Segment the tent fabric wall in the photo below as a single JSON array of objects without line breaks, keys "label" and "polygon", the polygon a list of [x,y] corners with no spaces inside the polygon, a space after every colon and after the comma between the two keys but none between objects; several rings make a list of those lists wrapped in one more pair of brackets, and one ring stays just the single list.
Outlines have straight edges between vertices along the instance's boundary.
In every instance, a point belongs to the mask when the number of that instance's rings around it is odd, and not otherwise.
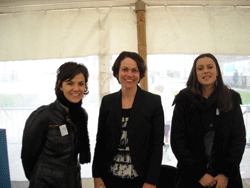
[{"label": "tent fabric wall", "polygon": [[[137,51],[136,15],[132,7],[114,7],[112,8],[102,8],[70,9],[42,11],[32,11],[16,13],[0,14],[0,61],[12,60],[39,59],[73,57],[79,57],[91,55],[116,54],[124,50]],[[221,7],[212,6],[205,7],[195,6],[197,7],[180,6],[160,7],[147,6],[146,11],[147,37],[147,50],[149,54],[166,53],[174,53],[195,54],[207,51],[218,54],[234,54],[245,55],[249,54],[250,40],[250,7],[235,7],[231,6]]]},{"label": "tent fabric wall", "polygon": [[41,11],[32,11],[0,15],[0,61],[34,59],[49,59],[56,58],[83,57],[91,55],[99,55],[100,99],[104,95],[110,92],[109,85],[109,72],[110,54],[118,54],[123,50],[137,51],[137,40],[136,13],[129,7],[117,7],[113,8],[98,8],[72,9]]},{"label": "tent fabric wall", "polygon": [[[123,50],[137,51],[137,35],[136,14],[133,6],[128,7],[86,8],[19,12],[13,13],[0,14],[0,61],[34,59],[45,59],[75,57],[82,57],[92,55],[99,55],[100,98],[109,92],[109,80],[110,72],[109,63],[111,54],[118,54]],[[205,52],[220,54],[249,55],[250,43],[250,7],[230,6],[146,6],[146,22],[147,50],[148,54],[174,53],[175,54],[197,54]]]},{"label": "tent fabric wall", "polygon": [[122,51],[126,50],[131,51],[137,51],[136,15],[132,9],[128,8],[110,8],[108,9],[104,9],[100,12],[99,25],[100,34],[99,35],[99,44],[97,44],[99,49],[99,53],[95,53],[99,56],[99,97],[100,99],[106,94],[110,93],[110,54],[118,54]]},{"label": "tent fabric wall", "polygon": [[[136,21],[135,13],[129,8],[112,8],[102,9],[94,8],[92,9],[72,9],[26,12],[6,14],[0,15],[0,60],[4,61],[9,60],[40,59],[55,58],[78,57],[93,55],[102,54],[108,44],[113,52],[119,52],[124,49],[136,50],[137,39],[136,38]],[[103,41],[103,30],[110,31],[105,33],[110,36],[108,42],[107,40]]]},{"label": "tent fabric wall", "polygon": [[180,7],[171,6],[167,7],[148,7],[146,16],[147,30],[148,53],[153,54],[165,53],[198,54],[207,52],[219,54],[249,55],[250,43],[250,7],[236,7],[230,6],[222,7],[210,6],[204,7],[200,6],[190,7]]}]

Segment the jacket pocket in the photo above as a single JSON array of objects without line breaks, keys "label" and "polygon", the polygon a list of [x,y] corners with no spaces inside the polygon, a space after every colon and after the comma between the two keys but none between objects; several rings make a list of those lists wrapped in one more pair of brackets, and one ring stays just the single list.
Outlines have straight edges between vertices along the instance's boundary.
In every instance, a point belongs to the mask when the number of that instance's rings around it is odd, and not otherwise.
[{"label": "jacket pocket", "polygon": [[66,188],[67,178],[67,173],[66,169],[59,169],[54,167],[56,166],[51,166],[40,163],[37,163],[34,168],[31,176],[29,188]]},{"label": "jacket pocket", "polygon": [[66,180],[67,180],[66,176],[66,172],[67,171],[53,168],[51,168],[43,166],[41,169],[40,173],[38,175],[38,179],[39,185],[42,188],[46,187],[61,188],[66,188]]},{"label": "jacket pocket", "polygon": [[47,153],[51,155],[55,155],[59,156],[63,155],[68,154],[71,152],[71,142],[69,134],[64,136],[62,136],[58,126],[53,126],[55,127],[50,127],[48,128],[47,137],[45,145],[45,148],[47,148],[47,150],[43,150]]}]

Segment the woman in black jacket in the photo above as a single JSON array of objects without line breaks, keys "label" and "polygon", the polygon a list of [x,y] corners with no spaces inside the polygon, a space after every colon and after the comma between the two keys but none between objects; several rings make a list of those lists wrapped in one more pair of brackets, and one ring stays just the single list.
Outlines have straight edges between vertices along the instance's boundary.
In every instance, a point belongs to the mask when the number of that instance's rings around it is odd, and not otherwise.
[{"label": "woman in black jacket", "polygon": [[187,84],[188,87],[179,92],[174,101],[175,107],[172,120],[171,139],[171,143],[172,149],[178,161],[178,166],[175,188],[182,188],[186,187],[199,188],[205,187],[228,188],[241,188],[242,184],[239,167],[243,155],[246,142],[245,135],[245,127],[240,106],[241,102],[240,95],[236,92],[224,85],[219,65],[216,58],[211,54],[202,54],[195,59]]},{"label": "woman in black jacket", "polygon": [[[56,101],[46,106],[41,106],[30,115],[26,122],[23,135],[21,156],[24,170],[27,178],[30,181],[29,188],[81,188],[81,178],[79,161],[82,164],[90,162],[90,152],[88,132],[87,127],[88,115],[84,108],[81,107],[82,103],[82,99],[84,95],[88,94],[88,86],[87,86],[89,74],[87,68],[82,64],[78,64],[74,62],[67,62],[60,66],[57,72],[57,79],[55,88],[55,92],[57,97]],[[81,155],[78,160],[78,154]]]},{"label": "woman in black jacket", "polygon": [[122,52],[116,60],[112,68],[113,74],[121,85],[121,90],[103,97],[100,109],[98,126],[98,130],[92,171],[95,183],[95,188],[155,188],[157,184],[162,158],[162,151],[164,131],[164,118],[162,105],[160,96],[148,92],[141,89],[138,85],[139,81],[144,77],[146,68],[143,60],[137,53],[131,52]]}]

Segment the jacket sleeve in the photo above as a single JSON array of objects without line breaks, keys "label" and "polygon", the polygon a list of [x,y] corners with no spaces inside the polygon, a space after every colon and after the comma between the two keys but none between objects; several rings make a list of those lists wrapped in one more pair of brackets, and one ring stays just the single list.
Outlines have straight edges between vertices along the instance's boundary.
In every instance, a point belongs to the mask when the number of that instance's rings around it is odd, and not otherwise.
[{"label": "jacket sleeve", "polygon": [[164,114],[160,96],[157,96],[156,99],[155,104],[155,108],[153,117],[152,121],[153,127],[151,134],[152,138],[152,147],[153,149],[151,154],[151,158],[150,158],[148,171],[145,182],[153,185],[157,185],[159,175],[162,161],[162,147],[164,144]]},{"label": "jacket sleeve", "polygon": [[[229,138],[226,150],[227,151],[225,157],[224,163],[221,163],[221,169],[222,173],[231,179],[233,179],[238,175],[240,162],[241,162],[243,154],[245,149],[246,141],[246,132],[242,113],[240,105],[239,100],[234,100],[233,111],[233,116],[232,127]],[[236,97],[239,98],[240,96]]]},{"label": "jacket sleeve", "polygon": [[36,163],[41,150],[45,129],[45,124],[44,119],[45,121],[44,113],[42,113],[42,112],[45,107],[41,107],[41,108],[33,112],[32,113],[27,120],[25,126],[23,134],[22,144],[21,157],[22,162],[25,174],[28,180],[30,180],[30,176],[33,169]]},{"label": "jacket sleeve", "polygon": [[183,100],[179,100],[177,103],[175,98],[175,106],[172,119],[171,135],[170,139],[171,141],[171,147],[174,154],[178,161],[178,168],[180,167],[186,171],[187,173],[198,181],[206,172],[206,161],[204,164],[203,158],[202,158],[197,159],[196,155],[195,157],[191,149],[192,146],[189,141],[190,137],[187,132],[186,125],[185,113],[190,113],[186,111],[189,110],[189,107],[186,107],[187,103]]},{"label": "jacket sleeve", "polygon": [[104,161],[105,149],[107,144],[106,133],[106,123],[108,115],[106,109],[105,111],[106,106],[105,101],[105,97],[104,97],[101,103],[100,109],[99,112],[98,127],[96,139],[96,143],[94,157],[92,167],[92,174],[93,178],[101,177],[104,173]]}]

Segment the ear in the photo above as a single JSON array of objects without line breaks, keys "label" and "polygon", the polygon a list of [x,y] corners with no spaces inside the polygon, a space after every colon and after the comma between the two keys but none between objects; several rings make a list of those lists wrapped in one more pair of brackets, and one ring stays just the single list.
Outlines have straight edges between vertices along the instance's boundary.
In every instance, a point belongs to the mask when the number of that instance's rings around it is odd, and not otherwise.
[{"label": "ear", "polygon": [[[60,85],[61,82],[59,81],[58,80],[57,85]],[[62,85],[59,89],[62,91]]]}]

